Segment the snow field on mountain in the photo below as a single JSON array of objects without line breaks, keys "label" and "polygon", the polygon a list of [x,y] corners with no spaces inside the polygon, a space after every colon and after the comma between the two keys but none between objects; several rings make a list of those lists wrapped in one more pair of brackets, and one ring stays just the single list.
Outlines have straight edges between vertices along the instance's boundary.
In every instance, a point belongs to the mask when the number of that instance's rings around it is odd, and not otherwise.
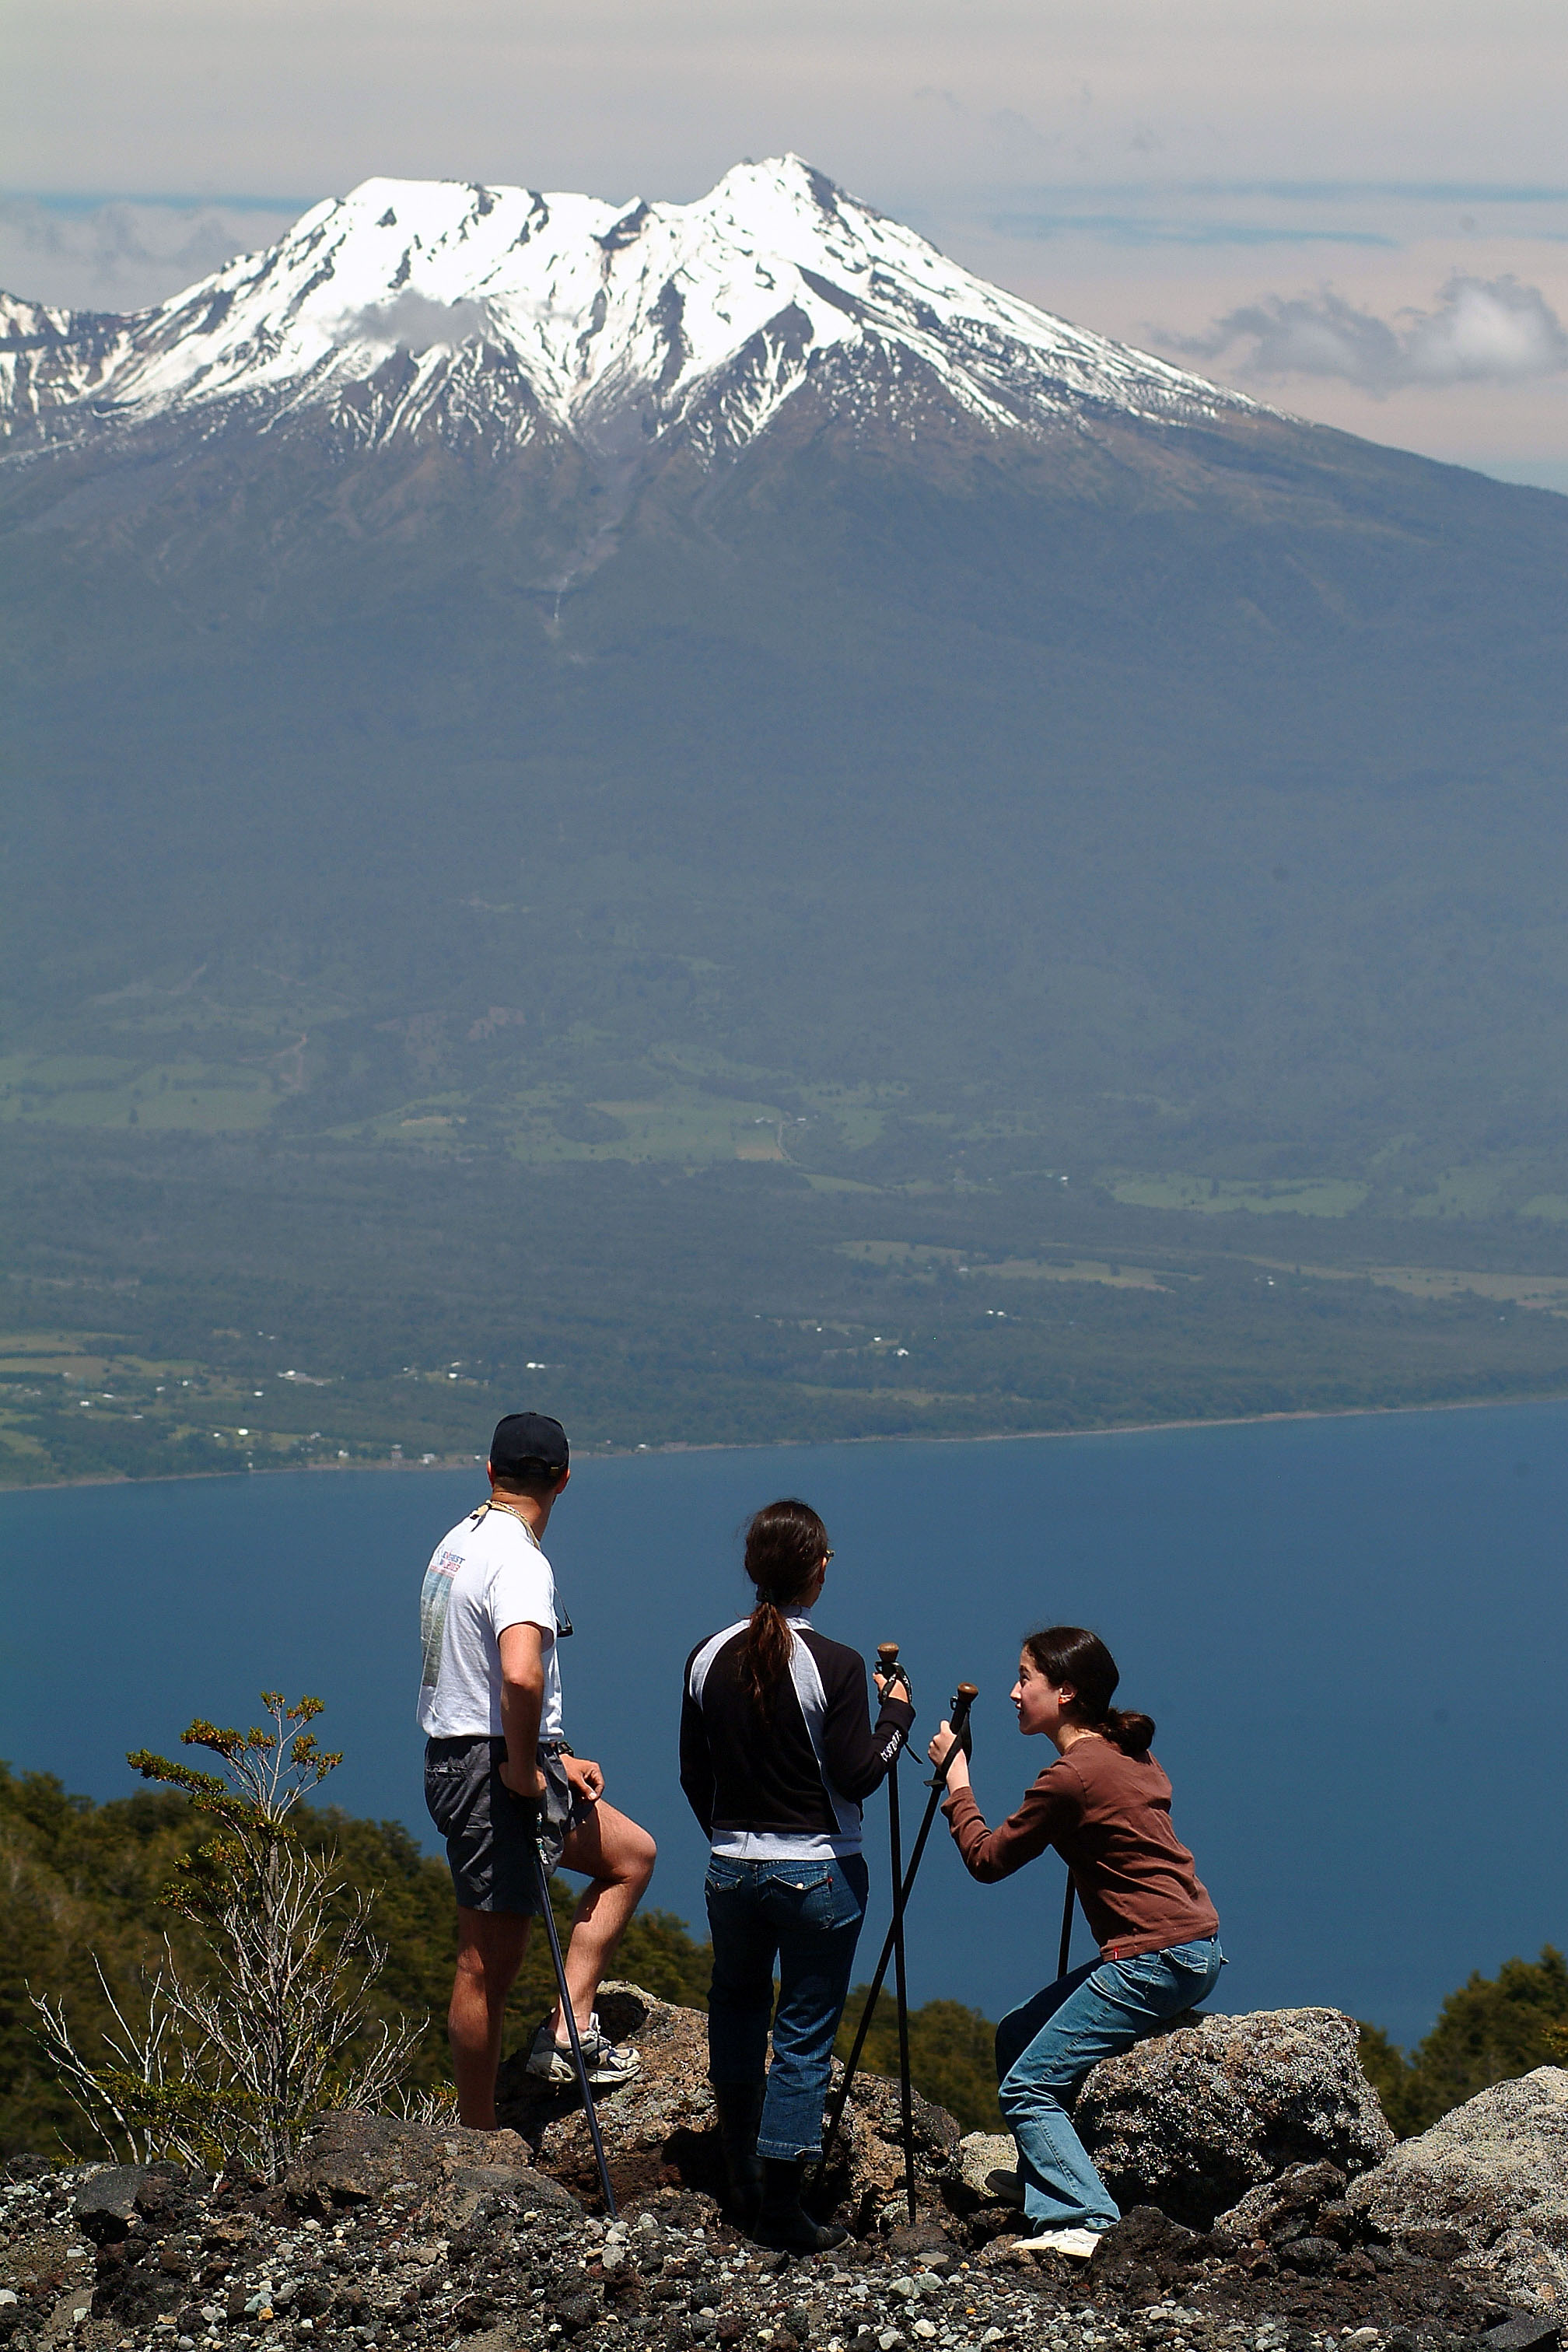
[{"label": "snow field on mountain", "polygon": [[0,397],[70,432],[107,418],[121,425],[236,401],[270,415],[341,398],[405,352],[415,362],[370,427],[380,435],[420,415],[448,390],[461,403],[491,353],[511,367],[513,407],[532,405],[563,432],[587,432],[631,410],[653,436],[695,421],[700,443],[740,445],[762,430],[826,357],[838,357],[837,400],[852,399],[858,363],[875,362],[900,396],[934,380],[955,407],[998,431],[1017,431],[1096,407],[1182,422],[1253,404],[1153,358],[1073,327],[968,274],[905,226],[879,216],[795,156],[736,168],[691,205],[613,204],[585,195],[379,178],[311,209],[278,246],[237,259],[164,304],[122,321],[12,306],[12,353]]}]

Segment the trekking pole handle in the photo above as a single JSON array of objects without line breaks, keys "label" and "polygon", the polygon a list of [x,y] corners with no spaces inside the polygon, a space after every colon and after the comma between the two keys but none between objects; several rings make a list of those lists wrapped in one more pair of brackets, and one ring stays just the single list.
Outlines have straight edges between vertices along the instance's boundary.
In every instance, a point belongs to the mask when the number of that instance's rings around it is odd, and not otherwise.
[{"label": "trekking pole handle", "polygon": [[978,1694],[977,1685],[965,1682],[961,1682],[949,1706],[948,1725],[953,1738],[942,1764],[926,1785],[935,1790],[944,1786],[952,1756],[962,1749],[966,1759],[972,1754],[972,1738],[969,1727],[970,1710]]},{"label": "trekking pole handle", "polygon": [[878,1671],[886,1687],[901,1685],[907,1696],[910,1688],[908,1674],[899,1662],[900,1644],[893,1642],[883,1642],[877,1647]]}]

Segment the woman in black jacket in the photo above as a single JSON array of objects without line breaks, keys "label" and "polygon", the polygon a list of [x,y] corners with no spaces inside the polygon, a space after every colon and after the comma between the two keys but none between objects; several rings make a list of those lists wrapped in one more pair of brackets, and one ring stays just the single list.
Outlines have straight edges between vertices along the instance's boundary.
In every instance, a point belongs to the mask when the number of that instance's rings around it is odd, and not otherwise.
[{"label": "woman in black jacket", "polygon": [[[745,1568],[758,1592],[752,1614],[700,1643],[687,1661],[681,1728],[681,1784],[712,1849],[705,1891],[714,1958],[709,2016],[710,2065],[732,2202],[763,2244],[810,2252],[841,2242],[845,2231],[816,2226],[800,2207],[802,2173],[822,2148],[823,2113],[834,2042],[847,1991],[868,1888],[861,1845],[860,1801],[882,1781],[913,1723],[913,1707],[878,1686],[882,1706],[873,1729],[862,1659],[814,1630],[807,1612],[820,1596],[832,1554],[821,1518],[802,1501],[784,1499],[759,1510],[746,1530]],[[766,2054],[775,1966],[779,1982],[770,2073]]]}]

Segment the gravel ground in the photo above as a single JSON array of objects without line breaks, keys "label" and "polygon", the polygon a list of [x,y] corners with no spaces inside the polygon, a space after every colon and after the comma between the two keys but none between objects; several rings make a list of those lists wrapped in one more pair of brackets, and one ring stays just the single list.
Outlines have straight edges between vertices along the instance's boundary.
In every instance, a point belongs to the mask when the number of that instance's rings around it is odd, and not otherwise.
[{"label": "gravel ground", "polygon": [[[1087,2271],[1018,2256],[1006,2235],[966,2245],[963,2221],[879,2234],[805,2263],[759,2251],[722,2224],[710,2200],[683,2189],[658,2189],[613,2225],[580,2210],[552,2181],[513,2169],[497,2188],[448,2137],[443,2165],[370,2189],[213,2182],[173,2166],[110,2174],[17,2159],[0,2192],[0,2343],[17,2352],[70,2344],[101,2352],[195,2352],[211,2347],[466,2347],[466,2352],[509,2352],[578,2340],[598,2348],[765,2345],[773,2352],[918,2352],[925,2345],[963,2352],[1119,2352],[1121,2347],[1313,2352],[1351,2345],[1388,2352],[1479,2344],[1509,2315],[1447,2266],[1441,2250],[1299,2239],[1294,2248],[1217,2247],[1145,2208],[1127,2218]],[[1517,2343],[1557,2340],[1540,2320]]]}]

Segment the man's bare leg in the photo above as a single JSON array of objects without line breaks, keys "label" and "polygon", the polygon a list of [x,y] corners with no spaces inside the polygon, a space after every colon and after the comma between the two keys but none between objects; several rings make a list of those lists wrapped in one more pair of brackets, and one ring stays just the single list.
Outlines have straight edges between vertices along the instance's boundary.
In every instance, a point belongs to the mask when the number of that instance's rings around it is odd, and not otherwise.
[{"label": "man's bare leg", "polygon": [[448,2020],[448,2031],[460,2122],[466,2126],[485,2130],[496,2129],[495,2095],[506,2000],[526,1951],[531,1922],[524,1914],[483,1911],[458,1906],[458,1948]]},{"label": "man's bare leg", "polygon": [[[564,1964],[574,2014],[581,2032],[588,2028],[598,1988],[621,1937],[650,1879],[657,1856],[656,1843],[646,1831],[601,1800],[594,1805],[589,1818],[565,1840],[562,1859],[563,1868],[588,1875],[591,1881],[577,1906]],[[565,2021],[558,2001],[552,2020],[556,2039],[564,2038]]]}]

